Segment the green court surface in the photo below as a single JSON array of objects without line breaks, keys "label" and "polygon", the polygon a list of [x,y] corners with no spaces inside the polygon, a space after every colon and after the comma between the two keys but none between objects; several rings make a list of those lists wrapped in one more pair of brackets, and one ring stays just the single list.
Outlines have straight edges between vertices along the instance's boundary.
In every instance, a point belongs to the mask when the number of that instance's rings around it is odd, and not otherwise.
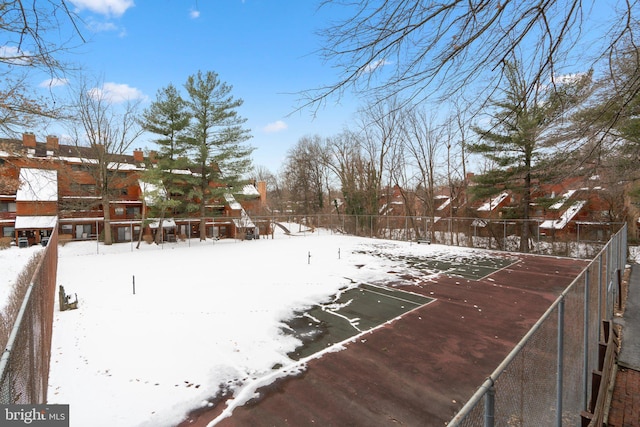
[{"label": "green court surface", "polygon": [[[376,327],[409,311],[430,303],[433,299],[397,289],[361,283],[358,287],[346,289],[338,294],[330,301],[313,307],[305,312],[301,312],[285,322],[284,333],[290,334],[301,340],[302,344],[294,351],[288,354],[292,359],[297,360],[311,355],[328,347]],[[451,254],[438,254],[431,257],[415,257],[403,255],[370,253],[399,261],[407,267],[427,274],[440,273],[472,280],[479,280],[518,261],[514,257],[482,255],[482,256]]]},{"label": "green court surface", "polygon": [[293,318],[285,322],[288,326],[284,333],[289,333],[302,341],[302,345],[293,352],[289,353],[289,357],[296,360],[309,356],[334,344],[341,342],[384,323],[407,312],[431,302],[434,299],[395,289],[365,284],[361,284],[358,288],[346,289],[329,302],[315,306],[303,313],[299,313]]},{"label": "green court surface", "polygon": [[431,271],[440,272],[452,276],[460,276],[467,279],[478,280],[483,278],[501,269],[513,264],[515,260],[511,258],[483,256],[484,257],[458,257],[446,259],[440,258],[419,258],[403,257],[408,266],[423,271]]}]

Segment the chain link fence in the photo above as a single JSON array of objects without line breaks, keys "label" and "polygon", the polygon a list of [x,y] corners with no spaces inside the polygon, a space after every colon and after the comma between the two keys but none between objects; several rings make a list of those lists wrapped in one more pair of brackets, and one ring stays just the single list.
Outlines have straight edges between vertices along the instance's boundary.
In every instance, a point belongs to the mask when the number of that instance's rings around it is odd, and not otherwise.
[{"label": "chain link fence", "polygon": [[588,404],[591,400],[592,384],[591,372],[598,369],[599,344],[604,338],[603,320],[611,320],[619,304],[620,279],[626,263],[627,229],[624,225],[611,239],[581,274],[574,280],[521,341],[464,406],[448,425],[458,427],[486,426],[506,426],[510,427],[580,425],[582,411],[589,411]]},{"label": "chain link fence", "polygon": [[51,347],[52,331],[58,256],[58,234],[55,227],[36,270],[33,275],[14,324],[5,349],[0,359],[0,404],[44,404],[47,400],[47,393]]},{"label": "chain link fence", "polygon": [[[627,225],[604,223],[569,223],[564,231],[555,230],[551,235],[536,221],[451,218],[436,220],[423,217],[350,216],[334,215],[285,215],[251,218],[265,238],[278,226],[291,233],[333,233],[408,241],[423,239],[436,243],[487,249],[519,250],[519,237],[524,227],[528,227],[531,253],[594,258],[590,265],[565,291],[449,424],[457,426],[499,425],[510,426],[527,426],[576,424],[581,410],[586,409],[591,387],[589,373],[597,367],[599,341],[602,337],[601,321],[612,318],[619,300],[618,285],[626,261]],[[0,403],[45,403],[47,388],[56,284],[58,235],[56,230],[52,236],[26,294],[6,348],[0,359]]]},{"label": "chain link fence", "polygon": [[563,225],[562,229],[546,227],[550,224],[537,220],[462,218],[440,218],[420,217],[320,214],[322,215],[275,215],[267,217],[251,216],[253,222],[260,226],[260,234],[270,233],[280,224],[296,224],[296,229],[290,230],[293,234],[308,229],[368,237],[408,241],[427,240],[433,243],[455,246],[512,251],[520,251],[521,236],[527,231],[529,253],[591,259],[596,256],[614,234],[622,227],[624,223],[603,223],[571,221]]}]

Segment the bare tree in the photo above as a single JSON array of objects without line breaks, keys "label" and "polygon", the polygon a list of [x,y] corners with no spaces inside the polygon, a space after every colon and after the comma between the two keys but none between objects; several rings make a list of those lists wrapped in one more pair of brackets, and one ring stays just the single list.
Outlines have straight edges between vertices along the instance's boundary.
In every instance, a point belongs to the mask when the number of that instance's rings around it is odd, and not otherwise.
[{"label": "bare tree", "polygon": [[446,133],[443,128],[434,125],[435,121],[426,110],[419,108],[407,110],[403,125],[404,139],[404,147],[407,152],[416,171],[417,179],[417,186],[420,191],[418,196],[421,200],[425,210],[421,213],[429,217],[430,224],[431,238],[435,239],[434,231],[435,205],[436,176],[438,167],[438,160],[445,142],[444,137]]},{"label": "bare tree", "polygon": [[[340,95],[346,90],[363,91],[383,99],[401,94],[406,101],[416,103],[435,94],[445,97],[468,92],[472,83],[481,82],[481,88],[491,91],[503,77],[505,61],[517,54],[524,54],[527,60],[524,65],[533,71],[533,77],[529,82],[529,92],[568,67],[574,67],[577,59],[594,64],[608,56],[625,38],[633,40],[639,5],[637,1],[596,3],[579,0],[536,0],[532,1],[490,0],[478,1],[366,0],[358,2],[339,0],[325,0],[320,3],[322,8],[341,7],[340,13],[350,16],[322,30],[325,41],[321,55],[342,72],[336,81],[305,93],[306,105],[319,105],[332,95]],[[615,16],[610,27],[596,24],[604,12]],[[601,45],[594,43],[594,39],[603,40]]]},{"label": "bare tree", "polygon": [[327,148],[319,135],[302,137],[294,147],[289,150],[283,172],[289,190],[296,203],[296,210],[305,215],[319,213],[323,211],[327,205],[328,194],[325,193],[325,184],[329,171],[327,165],[329,156]]},{"label": "bare tree", "polygon": [[59,55],[72,47],[76,41],[82,41],[82,37],[75,24],[77,17],[67,6],[66,0],[0,0],[0,30],[2,34],[2,45],[0,45],[0,72],[3,82],[0,86],[0,131],[11,134],[17,132],[19,128],[34,126],[40,118],[62,118],[62,110],[51,101],[32,94],[28,80],[29,72],[35,69],[47,72],[53,79],[59,78],[69,67],[58,60]]},{"label": "bare tree", "polygon": [[85,169],[92,177],[95,187],[95,191],[100,197],[95,203],[101,204],[104,215],[104,243],[108,245],[112,244],[110,221],[110,203],[115,192],[120,192],[130,179],[128,175],[119,173],[125,163],[125,156],[133,143],[143,132],[138,119],[138,103],[134,101],[128,102],[121,109],[116,105],[112,104],[106,95],[95,88],[89,89],[86,83],[82,83],[74,95],[73,114],[75,119],[70,126],[70,132],[79,157],[85,165]]},{"label": "bare tree", "polygon": [[[5,159],[0,159],[0,194],[15,194],[20,186],[20,182],[18,178],[19,168],[5,161]],[[11,156],[16,155],[14,147],[10,144],[5,142],[0,142],[0,151],[3,151]]]},{"label": "bare tree", "polygon": [[328,165],[338,178],[340,187],[344,201],[343,213],[349,215],[371,215],[377,212],[370,212],[370,206],[368,202],[371,198],[371,192],[378,190],[374,185],[376,172],[363,153],[361,141],[356,133],[346,130],[339,134],[328,139],[328,147],[330,151],[330,160]]},{"label": "bare tree", "polygon": [[366,194],[366,215],[378,215],[379,201],[382,196],[390,197],[392,183],[390,171],[393,167],[390,163],[394,158],[391,154],[401,142],[402,114],[398,101],[393,97],[381,103],[372,102],[360,110],[358,119],[359,137],[362,151],[369,175],[368,180],[368,190]]}]

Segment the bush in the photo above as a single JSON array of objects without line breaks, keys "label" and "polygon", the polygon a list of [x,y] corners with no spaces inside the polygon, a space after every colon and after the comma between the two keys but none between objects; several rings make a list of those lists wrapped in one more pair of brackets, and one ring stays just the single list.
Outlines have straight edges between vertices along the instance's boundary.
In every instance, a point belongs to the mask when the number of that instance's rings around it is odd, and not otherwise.
[{"label": "bush", "polygon": [[13,238],[9,237],[1,237],[0,240],[0,250],[5,249],[9,249],[7,248],[11,247],[11,243],[15,240]]},{"label": "bush", "polygon": [[59,244],[62,246],[64,246],[64,245],[72,240],[73,240],[73,236],[70,234],[59,234],[58,239]]},{"label": "bush", "polygon": [[32,256],[30,260],[23,270],[19,274],[11,290],[4,308],[0,306],[0,348],[5,348],[22,303],[34,273],[37,269],[40,260],[44,254],[44,251],[40,251]]}]

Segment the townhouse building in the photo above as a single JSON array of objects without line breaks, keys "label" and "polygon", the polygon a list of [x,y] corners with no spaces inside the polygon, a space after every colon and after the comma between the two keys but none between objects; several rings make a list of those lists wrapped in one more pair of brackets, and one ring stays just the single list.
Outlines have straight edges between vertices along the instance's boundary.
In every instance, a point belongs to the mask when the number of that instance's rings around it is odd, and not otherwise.
[{"label": "townhouse building", "polygon": [[[200,218],[174,217],[171,212],[162,220],[143,222],[142,219],[148,217],[152,207],[145,203],[143,174],[147,163],[142,150],[137,149],[130,155],[110,155],[108,169],[113,187],[106,202],[99,194],[96,174],[91,173],[98,163],[96,151],[89,148],[61,144],[56,136],[47,136],[45,142],[38,142],[34,133],[24,133],[22,139],[0,139],[0,237],[11,238],[19,245],[45,244],[54,227],[58,227],[61,240],[78,240],[97,239],[104,231],[106,209],[109,214],[109,225],[114,242],[130,241],[138,238],[140,234],[153,236],[162,222],[164,240],[199,235]],[[219,238],[241,237],[248,233],[258,233],[249,215],[260,213],[266,201],[266,188],[264,184],[251,182],[219,199],[207,200],[206,236]]]}]

